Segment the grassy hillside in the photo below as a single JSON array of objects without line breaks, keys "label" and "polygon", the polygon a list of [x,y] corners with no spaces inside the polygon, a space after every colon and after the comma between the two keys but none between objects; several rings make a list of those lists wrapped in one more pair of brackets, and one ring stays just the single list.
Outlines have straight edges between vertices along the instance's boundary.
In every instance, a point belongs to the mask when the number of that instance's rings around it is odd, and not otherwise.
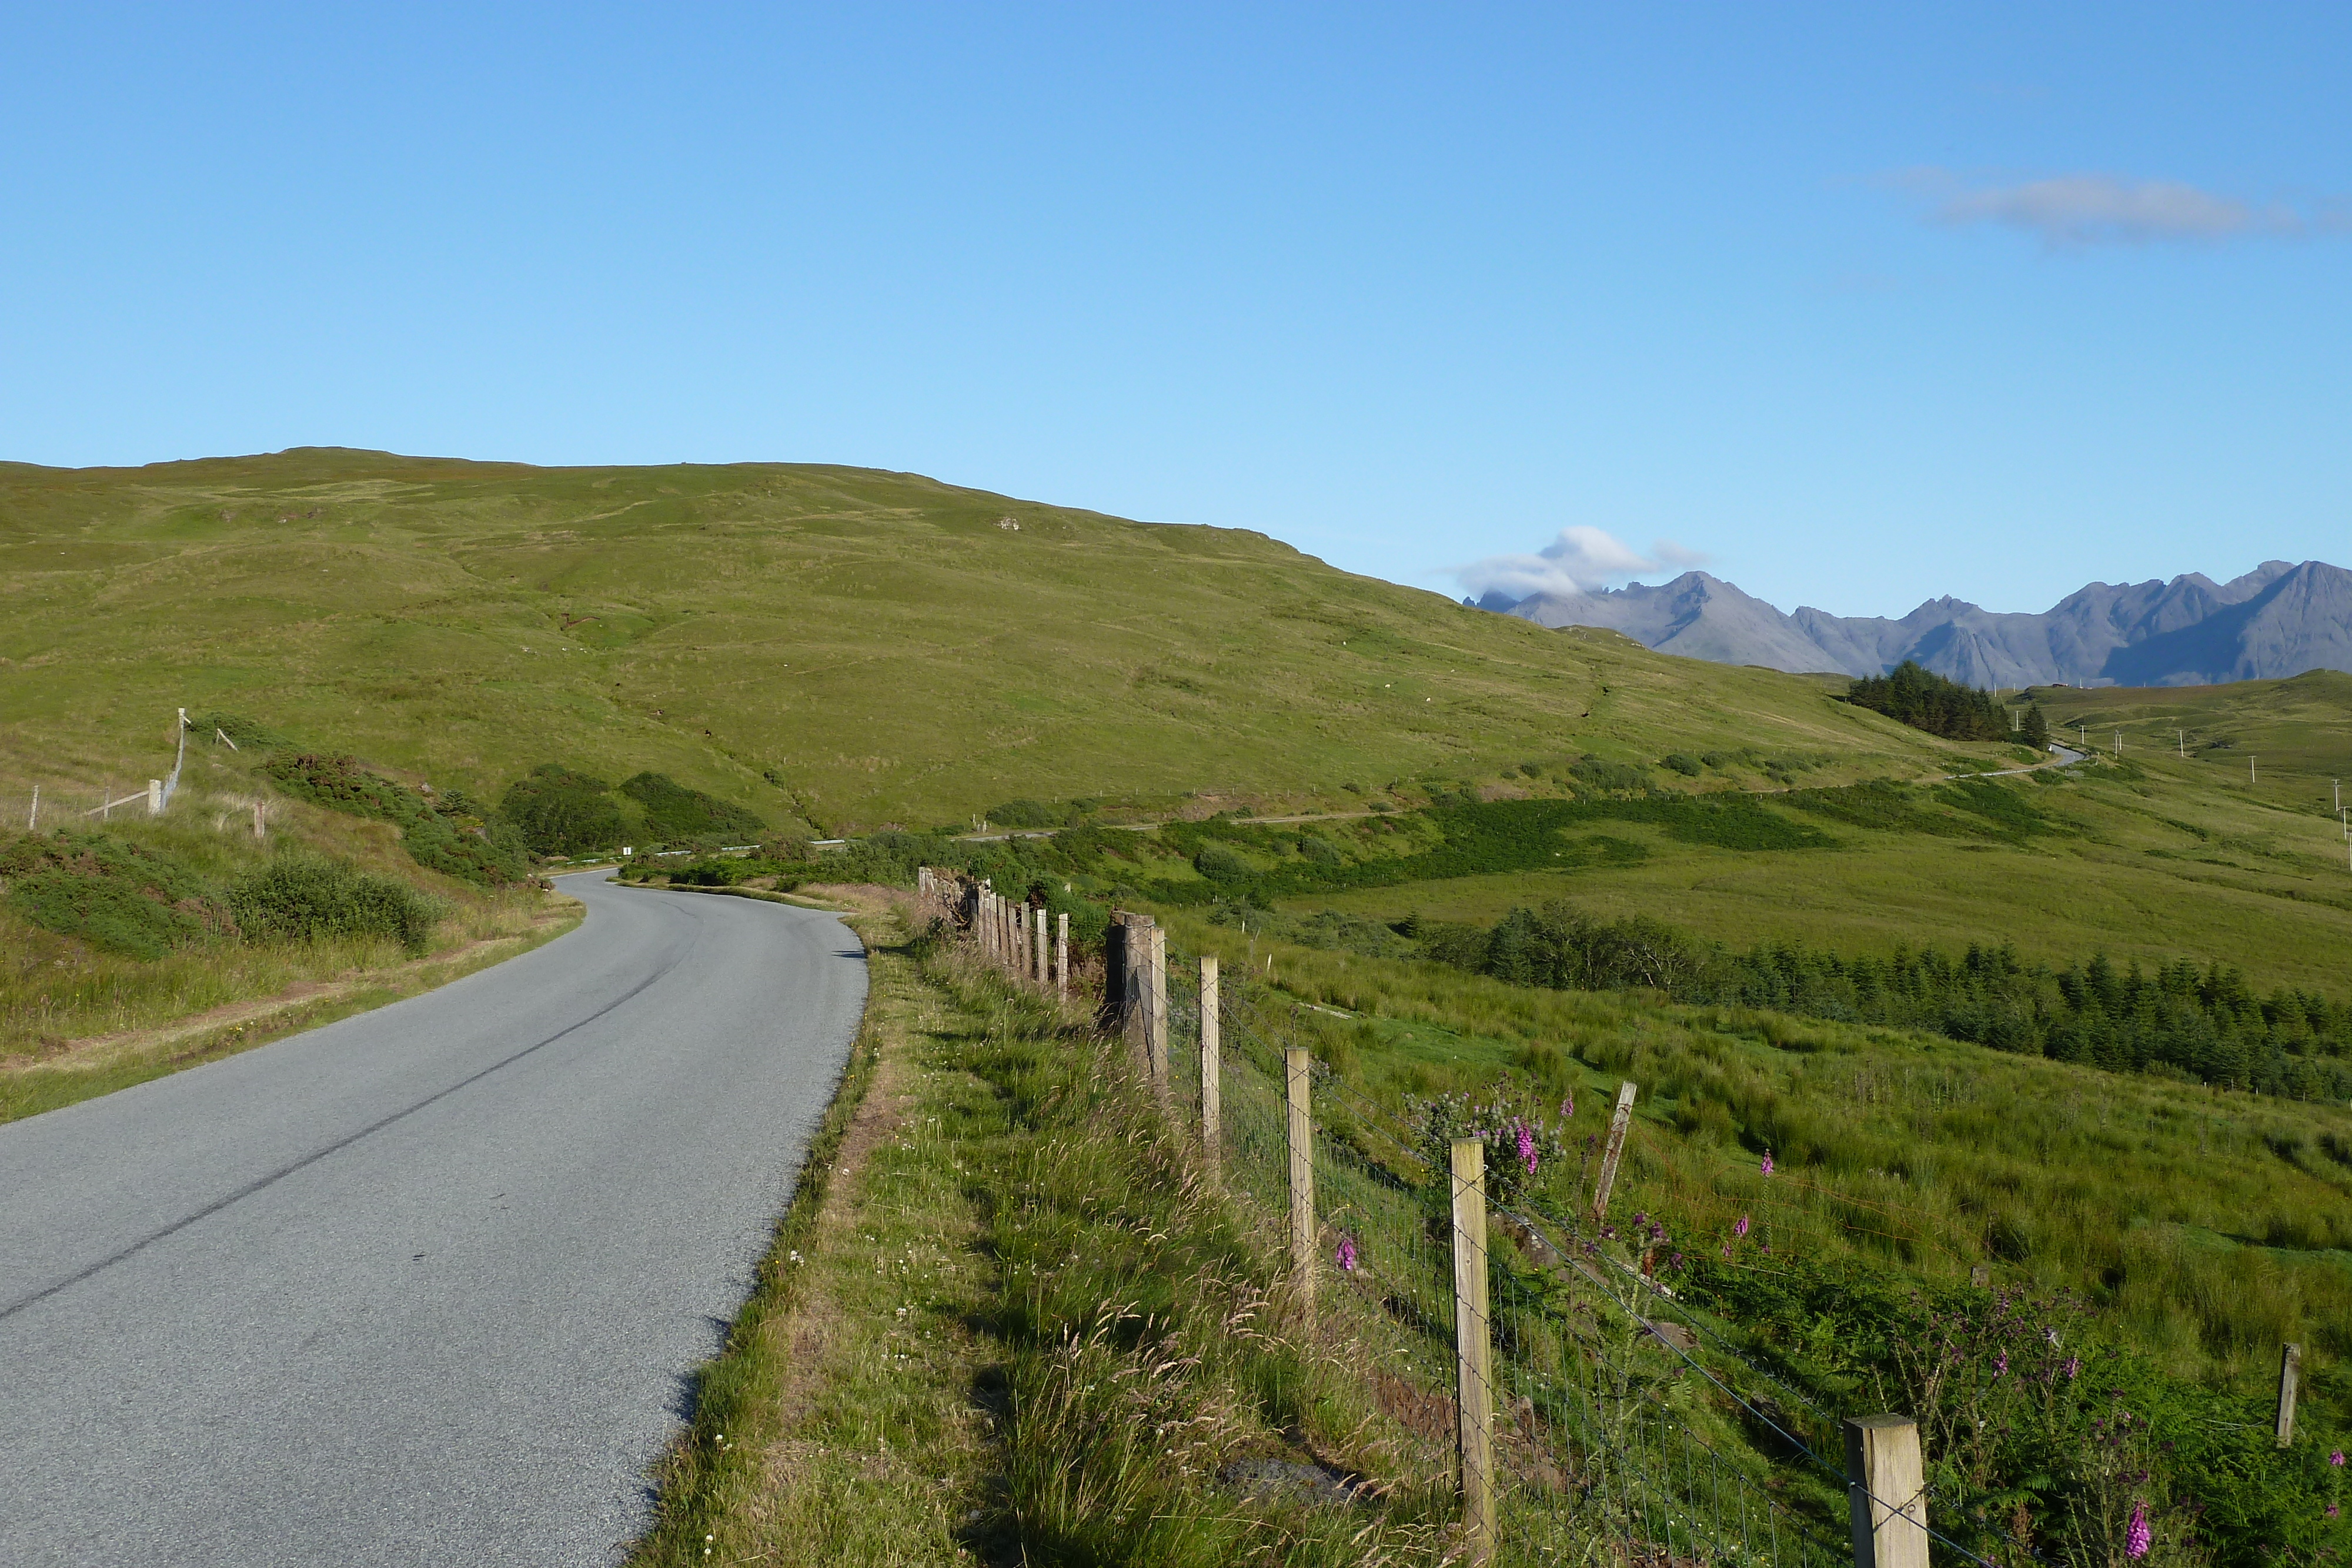
[{"label": "grassy hillside", "polygon": [[551,470],[310,449],[268,456],[74,472],[0,465],[0,578],[13,612],[0,629],[0,791],[61,757],[140,779],[154,770],[174,706],[251,715],[304,740],[490,798],[534,764],[556,761],[620,779],[649,768],[741,803],[781,829],[938,825],[1024,796],[1161,809],[1195,793],[1257,803],[1349,803],[1399,780],[1528,784],[1586,755],[1647,765],[1673,751],[1745,753],[1718,782],[1799,770],[1808,781],[1943,771],[1976,755],[1830,700],[1821,682],[1654,655],[1609,633],[1559,633],[1336,570],[1255,533],[1139,523],[953,487],[915,476],[803,465]]},{"label": "grassy hillside", "polygon": [[2120,731],[2126,758],[2169,758],[2200,764],[2196,775],[2239,799],[2299,810],[2325,810],[2332,817],[2335,800],[2330,779],[2352,780],[2352,733],[2346,721],[2352,709],[2352,674],[2318,669],[2289,679],[2246,682],[2217,686],[2162,688],[2033,687],[2022,699],[2040,703],[2061,738],[2075,737],[2111,753]]},{"label": "grassy hillside", "polygon": [[[2326,804],[2327,779],[2285,775],[2252,796],[2211,764],[2129,749],[2121,763],[2052,771],[2003,786],[2019,802],[2014,831],[1955,811],[1922,792],[1907,803],[1868,791],[1792,792],[1787,814],[1820,826],[1836,843],[1823,850],[1766,855],[1681,841],[1639,824],[1611,830],[1643,851],[1549,873],[1519,873],[1282,899],[1286,910],[1336,909],[1351,915],[1490,922],[1514,908],[1568,897],[1603,915],[1651,915],[1735,946],[1785,940],[1875,954],[1903,943],[1965,949],[1970,943],[2008,941],[2057,961],[2081,961],[2103,951],[2119,962],[2221,958],[2260,981],[2345,992],[2343,956],[2352,949],[2352,873],[2336,821],[2313,808]],[[2331,720],[2335,737],[2352,731],[2352,700]]]}]

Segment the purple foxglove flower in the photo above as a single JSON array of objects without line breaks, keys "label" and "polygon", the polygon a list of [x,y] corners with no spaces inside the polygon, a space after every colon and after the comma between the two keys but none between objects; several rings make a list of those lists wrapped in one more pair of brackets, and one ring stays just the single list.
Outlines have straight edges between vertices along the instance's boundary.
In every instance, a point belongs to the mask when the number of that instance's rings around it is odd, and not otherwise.
[{"label": "purple foxglove flower", "polygon": [[1529,1176],[1533,1176],[1538,1168],[1538,1157],[1532,1131],[1525,1122],[1519,1122],[1517,1132],[1517,1145],[1518,1156]]},{"label": "purple foxglove flower", "polygon": [[2152,1534],[2144,1502],[2136,1502],[2127,1529],[2125,1555],[2129,1559],[2136,1560],[2146,1556],[2150,1549]]},{"label": "purple foxglove flower", "polygon": [[1358,1249],[1354,1239],[1342,1235],[1336,1252],[1336,1261],[1344,1271],[1354,1272],[1358,1266]]},{"label": "purple foxglove flower", "polygon": [[2331,1453],[2328,1461],[2330,1465],[2340,1468],[2346,1466],[2347,1458],[2345,1452],[2339,1449]]},{"label": "purple foxglove flower", "polygon": [[1773,1175],[1775,1167],[1771,1153],[1769,1147],[1764,1152],[1760,1166],[1760,1174],[1768,1177]]},{"label": "purple foxglove flower", "polygon": [[1736,1223],[1734,1228],[1734,1235],[1743,1239],[1748,1235],[1749,1228],[1749,1220],[1748,1216],[1742,1215]]}]

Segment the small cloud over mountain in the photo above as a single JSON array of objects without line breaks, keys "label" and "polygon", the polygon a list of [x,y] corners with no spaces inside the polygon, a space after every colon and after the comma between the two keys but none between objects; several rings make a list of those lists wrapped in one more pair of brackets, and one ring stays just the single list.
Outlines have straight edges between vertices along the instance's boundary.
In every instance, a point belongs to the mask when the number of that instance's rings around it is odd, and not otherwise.
[{"label": "small cloud over mountain", "polygon": [[1482,597],[1497,594],[1516,601],[1536,594],[1583,592],[1667,568],[1681,570],[1703,564],[1706,557],[1666,540],[1656,540],[1645,556],[1602,529],[1585,526],[1565,528],[1553,542],[1535,553],[1496,555],[1449,570],[1470,594]]},{"label": "small cloud over mountain", "polygon": [[1949,226],[1991,224],[2038,235],[2050,248],[2077,248],[2098,245],[2221,241],[2247,237],[2303,238],[2352,232],[2352,214],[2340,201],[2305,210],[2282,202],[2258,204],[2170,180],[2134,180],[2096,172],[2065,174],[2019,183],[1970,187],[1955,173],[1931,166],[1894,176],[1892,183],[1933,201],[1929,220]]}]

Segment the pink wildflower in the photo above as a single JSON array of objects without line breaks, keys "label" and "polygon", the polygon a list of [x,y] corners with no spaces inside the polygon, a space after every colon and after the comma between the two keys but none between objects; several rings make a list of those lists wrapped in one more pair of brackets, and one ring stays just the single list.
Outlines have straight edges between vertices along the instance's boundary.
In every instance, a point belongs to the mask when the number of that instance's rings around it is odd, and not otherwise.
[{"label": "pink wildflower", "polygon": [[1760,1168],[1761,1175],[1768,1177],[1774,1174],[1774,1162],[1769,1145],[1763,1155]]},{"label": "pink wildflower", "polygon": [[1564,1121],[1572,1119],[1574,1114],[1574,1103],[1572,1092],[1563,1098],[1560,1107],[1560,1115]]},{"label": "pink wildflower", "polygon": [[2063,1366],[2064,1375],[2071,1381],[2078,1375],[2082,1366],[2081,1359],[2077,1356],[2070,1356]]},{"label": "pink wildflower", "polygon": [[1358,1266],[1358,1250],[1354,1239],[1343,1235],[1339,1244],[1336,1254],[1336,1261],[1344,1271],[1354,1272]]},{"label": "pink wildflower", "polygon": [[1523,1121],[1518,1124],[1517,1133],[1517,1154],[1528,1175],[1534,1175],[1538,1167],[1538,1157],[1531,1128]]},{"label": "pink wildflower", "polygon": [[2340,1468],[2346,1466],[2347,1458],[2345,1452],[2339,1449],[2332,1452],[2329,1457],[2329,1465]]},{"label": "pink wildflower", "polygon": [[1997,1355],[1995,1375],[1996,1378],[2006,1375],[2009,1368],[2009,1359],[2004,1350]]},{"label": "pink wildflower", "polygon": [[2150,1549],[2152,1534],[2144,1501],[2137,1501],[2127,1528],[2125,1555],[2129,1559],[2136,1560],[2146,1556]]},{"label": "pink wildflower", "polygon": [[1745,1239],[1749,1230],[1749,1220],[1748,1216],[1742,1215],[1736,1223],[1734,1228],[1735,1236]]}]

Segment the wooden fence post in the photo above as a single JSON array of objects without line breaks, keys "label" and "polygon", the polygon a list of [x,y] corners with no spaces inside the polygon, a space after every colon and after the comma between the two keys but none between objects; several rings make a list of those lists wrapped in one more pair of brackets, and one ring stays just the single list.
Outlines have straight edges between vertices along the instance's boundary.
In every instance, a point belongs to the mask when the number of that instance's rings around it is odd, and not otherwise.
[{"label": "wooden fence post", "polygon": [[1042,989],[1048,982],[1048,918],[1046,910],[1042,904],[1035,908],[1034,922],[1034,937],[1031,969],[1031,978]]},{"label": "wooden fence post", "polygon": [[1107,1032],[1132,1027],[1128,1006],[1130,965],[1129,913],[1115,910],[1109,918],[1105,939],[1105,986],[1097,1026]]},{"label": "wooden fence post", "polygon": [[1457,1441],[1465,1529],[1470,1540],[1472,1561],[1483,1562],[1492,1554],[1496,1535],[1496,1504],[1493,1463],[1493,1393],[1483,1140],[1473,1138],[1453,1139],[1450,1151],[1453,1232],[1452,1244],[1457,1350]]},{"label": "wooden fence post", "polygon": [[1853,1546],[1856,1568],[1928,1568],[1928,1540],[1923,1465],[1916,1422],[1909,1417],[1884,1415],[1848,1419],[1843,1424]]},{"label": "wooden fence post", "polygon": [[147,795],[148,815],[158,816],[163,813],[163,780],[152,779],[148,781]]},{"label": "wooden fence post", "polygon": [[1605,1215],[1629,1128],[1632,1110],[1637,1091],[1634,1082],[1625,1080],[1619,1092],[1593,1202],[1592,1215],[1596,1224],[1605,1222]]},{"label": "wooden fence post", "polygon": [[1221,1011],[1219,962],[1215,956],[1203,954],[1200,961],[1200,1061],[1202,1133],[1206,1165],[1213,1186],[1221,1178]]},{"label": "wooden fence post", "polygon": [[1057,915],[1058,925],[1055,957],[1057,996],[1060,999],[1066,1000],[1069,982],[1069,915],[1066,911]]},{"label": "wooden fence post", "polygon": [[2283,1343],[2275,1432],[2275,1445],[2282,1449],[2289,1447],[2293,1439],[2299,1380],[2301,1348],[2299,1343]]},{"label": "wooden fence post", "polygon": [[1154,1089],[1165,1103],[1171,1100],[1172,1092],[1166,961],[1166,932],[1154,925],[1144,933],[1146,961],[1144,998],[1146,1040]]},{"label": "wooden fence post", "polygon": [[253,829],[255,840],[259,841],[264,838],[264,815],[262,803],[257,800],[253,805]]},{"label": "wooden fence post", "polygon": [[1290,1249],[1304,1312],[1310,1323],[1313,1320],[1317,1230],[1314,1205],[1313,1131],[1311,1114],[1311,1053],[1306,1047],[1290,1047],[1286,1051],[1289,1194],[1290,1199]]}]

